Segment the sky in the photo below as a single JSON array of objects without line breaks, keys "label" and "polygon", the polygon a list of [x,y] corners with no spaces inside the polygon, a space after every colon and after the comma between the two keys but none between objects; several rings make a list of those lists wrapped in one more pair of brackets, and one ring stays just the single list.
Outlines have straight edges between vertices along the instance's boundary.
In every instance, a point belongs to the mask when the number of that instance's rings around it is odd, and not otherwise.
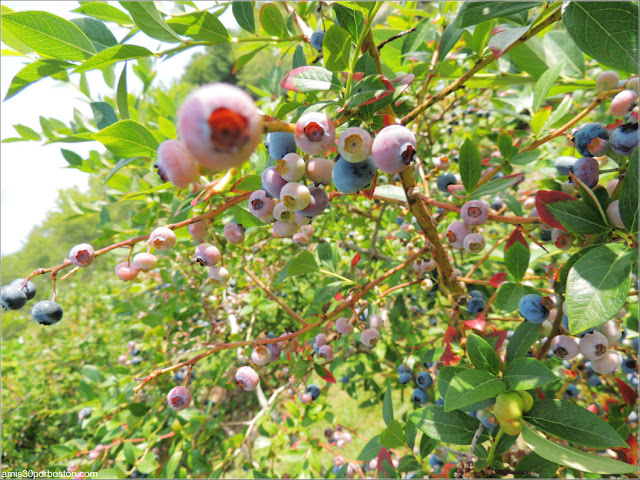
[{"label": "sky", "polygon": [[[88,187],[88,174],[69,168],[60,151],[61,148],[71,149],[84,157],[91,150],[105,151],[99,142],[45,145],[39,142],[0,143],[0,247],[2,255],[18,251],[26,241],[32,228],[42,223],[48,211],[54,209],[59,189],[77,186],[84,192]],[[90,107],[83,94],[73,86],[49,79],[44,79],[29,86],[15,96],[0,104],[0,138],[19,137],[12,125],[22,124],[41,132],[39,116],[58,118],[68,124],[73,118],[74,107],[92,119]],[[16,11],[37,10],[46,11],[69,20],[83,15],[69,12],[79,6],[78,2],[64,1],[3,1],[2,4]],[[181,75],[191,56],[203,48],[192,48],[157,65],[158,74],[153,83],[161,82],[167,84]],[[2,56],[0,60],[0,94],[3,100],[14,76],[30,61],[23,57],[11,56]],[[88,72],[88,81],[92,94],[112,95],[113,91],[103,80],[101,71]],[[129,42],[156,51],[170,46],[139,33]],[[129,90],[140,91],[141,83],[129,68],[127,78]],[[220,18],[224,24],[231,27],[236,25],[229,8]],[[111,23],[107,24],[119,41],[127,31]],[[116,80],[122,67],[118,64],[116,68]],[[71,80],[78,83],[77,75],[71,75]],[[201,2],[206,7],[213,2]]]}]

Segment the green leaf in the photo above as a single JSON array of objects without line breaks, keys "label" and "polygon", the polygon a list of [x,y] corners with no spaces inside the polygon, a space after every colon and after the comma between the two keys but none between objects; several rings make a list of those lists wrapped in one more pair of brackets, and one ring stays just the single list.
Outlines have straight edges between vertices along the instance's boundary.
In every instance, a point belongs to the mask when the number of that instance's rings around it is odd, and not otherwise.
[{"label": "green leaf", "polygon": [[179,35],[171,29],[155,6],[154,2],[144,1],[119,1],[120,4],[129,11],[133,20],[140,30],[150,37],[168,43],[177,43],[182,41]]},{"label": "green leaf", "polygon": [[261,7],[259,16],[262,26],[267,34],[280,38],[286,35],[286,24],[278,7],[271,3],[266,3]]},{"label": "green leaf", "polygon": [[165,478],[175,478],[175,473],[180,463],[183,454],[183,450],[176,450],[170,457],[166,467],[165,474]]},{"label": "green leaf", "polygon": [[[383,406],[382,413],[384,421],[388,425],[394,420],[393,403],[391,392],[391,385],[389,384],[386,390],[383,401]],[[394,448],[392,447],[387,447],[388,448]]]},{"label": "green leaf", "polygon": [[[495,58],[499,58],[518,40],[529,30],[529,26],[511,28],[505,26],[501,26],[502,28],[499,32],[492,36],[489,42],[489,46]],[[512,58],[517,55],[513,53]]]},{"label": "green leaf", "polygon": [[40,135],[36,131],[31,128],[21,124],[13,125],[15,129],[23,139],[28,140],[36,140],[34,141],[40,140]]},{"label": "green leaf", "polygon": [[458,373],[469,370],[468,368],[460,366],[446,366],[441,369],[436,377],[436,388],[442,398],[445,399],[446,397],[447,391],[451,381]]},{"label": "green leaf", "polygon": [[603,449],[616,447],[629,448],[626,443],[611,426],[594,413],[569,401],[547,399],[534,402],[532,409],[523,415],[523,419],[541,431],[556,436],[574,444]]},{"label": "green leaf", "polygon": [[123,120],[128,119],[130,116],[128,106],[127,80],[126,77],[126,63],[125,63],[117,85],[117,96],[116,100],[120,116]]},{"label": "green leaf", "polygon": [[572,95],[567,94],[563,99],[558,106],[554,108],[549,117],[546,124],[546,128],[553,128],[557,126],[556,124],[563,119],[564,115],[567,114],[572,105]]},{"label": "green leaf", "polygon": [[342,88],[339,80],[336,74],[329,71],[321,67],[311,66],[302,66],[293,70],[286,75],[280,83],[282,88],[298,92],[304,93],[333,90],[338,90]]},{"label": "green leaf", "polygon": [[530,123],[531,128],[537,139],[538,135],[539,137],[539,132],[543,129],[551,113],[551,107],[546,107],[546,108],[538,110],[533,116]]},{"label": "green leaf", "polygon": [[336,25],[332,25],[327,31],[323,40],[323,47],[324,59],[326,68],[332,71],[341,71],[346,69],[349,64],[351,47],[352,43],[349,33],[342,28]]},{"label": "green leaf", "polygon": [[235,184],[234,183],[233,190],[234,192],[241,191],[251,191],[258,190],[262,188],[262,181],[261,176],[256,174],[252,174],[244,177]]},{"label": "green leaf", "polygon": [[118,46],[110,47],[95,55],[82,64],[76,67],[74,71],[75,73],[79,73],[95,69],[100,69],[124,60],[151,56],[154,54],[144,47],[133,45],[116,45]]},{"label": "green leaf", "polygon": [[625,2],[570,2],[562,16],[565,27],[575,42],[582,51],[602,64],[634,74],[638,74],[638,10],[637,5]]},{"label": "green leaf", "polygon": [[253,11],[253,2],[241,2],[233,1],[232,4],[232,12],[235,19],[241,28],[251,33],[255,33],[255,21]]},{"label": "green leaf", "polygon": [[536,454],[552,462],[571,467],[581,471],[604,474],[614,474],[637,473],[638,467],[614,460],[610,458],[584,452],[575,448],[564,446],[546,439],[532,430],[526,424],[523,426],[522,435],[523,439]]},{"label": "green leaf", "polygon": [[585,72],[585,60],[583,52],[577,46],[566,30],[553,30],[548,32],[544,35],[543,42],[545,55],[550,65],[554,65],[560,63],[564,63],[564,67],[561,71],[562,74],[572,77],[577,77],[584,76]]},{"label": "green leaf", "polygon": [[636,148],[630,157],[627,171],[625,175],[624,182],[621,191],[619,201],[619,209],[621,217],[627,231],[637,236],[638,232],[638,149]]},{"label": "green leaf", "polygon": [[[538,473],[540,478],[553,478],[560,465],[545,459],[546,458],[541,457],[535,453],[530,453],[521,458],[515,468],[516,471],[521,472],[534,472]],[[529,478],[532,476],[527,473],[517,473],[513,476],[516,478]]]},{"label": "green leaf", "polygon": [[4,13],[1,18],[2,28],[13,34],[21,41],[37,52],[51,57],[66,60],[82,61],[96,53],[94,46],[84,33],[75,25],[69,21],[47,12],[39,11]]},{"label": "green leaf", "polygon": [[150,451],[144,458],[141,463],[137,464],[137,469],[144,474],[150,474],[158,469],[160,466],[155,459],[155,455]]},{"label": "green leaf", "polygon": [[[303,251],[295,257],[287,264],[283,270],[286,274],[284,278],[287,276],[299,276],[313,271],[317,271],[319,268],[312,253],[308,251]],[[280,281],[280,275],[279,275],[277,284]]]},{"label": "green leaf", "polygon": [[387,427],[382,433],[380,437],[380,440],[383,446],[387,448],[395,448],[400,447],[405,445],[404,433],[402,425],[398,420],[392,420]]},{"label": "green leaf", "polygon": [[477,188],[472,194],[467,197],[470,199],[476,199],[486,195],[490,195],[502,192],[522,181],[523,176],[519,175],[516,177],[506,177],[508,176],[493,179]]},{"label": "green leaf", "polygon": [[538,160],[540,156],[540,150],[532,150],[530,151],[522,152],[515,155],[510,159],[510,163],[516,165],[525,165],[534,161]]},{"label": "green leaf", "polygon": [[131,442],[123,442],[123,452],[126,460],[129,464],[133,465],[137,459],[137,456],[139,452]]},{"label": "green leaf", "polygon": [[596,327],[612,318],[625,304],[631,281],[630,274],[632,265],[637,260],[637,250],[621,244],[605,244],[593,249],[577,260],[569,272],[567,280],[567,312],[569,319],[569,327],[571,335],[576,335],[585,330]]},{"label": "green leaf", "polygon": [[460,409],[481,401],[492,398],[507,389],[505,383],[494,375],[485,371],[477,370],[467,370],[457,374],[450,382],[445,399],[444,409],[448,412],[452,410]]},{"label": "green leaf", "polygon": [[82,165],[83,161],[81,157],[76,153],[72,151],[64,149],[61,149],[62,154],[65,159],[70,165],[75,167],[80,166]]},{"label": "green leaf", "polygon": [[158,141],[152,133],[143,125],[132,120],[122,120],[92,135],[92,138],[99,141],[113,153],[122,157],[149,156],[155,155],[158,145]]},{"label": "green leaf", "polygon": [[70,21],[82,30],[92,43],[97,52],[99,52],[107,48],[118,44],[117,40],[113,34],[103,22],[89,18],[77,18]]},{"label": "green leaf", "polygon": [[504,252],[504,263],[512,277],[516,282],[520,282],[524,276],[529,265],[530,257],[530,250],[525,238],[519,230],[514,230],[505,245]]},{"label": "green leaf", "polygon": [[364,22],[364,17],[361,12],[348,8],[335,2],[331,7],[334,9],[339,26],[347,30],[353,39],[357,42],[363,30]]},{"label": "green leaf", "polygon": [[368,104],[374,101],[385,97],[394,93],[394,89],[392,85],[381,76],[376,74],[367,76],[354,85],[349,98],[347,102],[347,106],[353,108],[364,104]]},{"label": "green leaf", "polygon": [[54,75],[64,71],[68,68],[74,65],[65,61],[50,59],[42,59],[29,64],[22,69],[13,79],[6,96],[5,101],[18,93],[31,84],[40,80],[40,79]]},{"label": "green leaf", "polygon": [[133,22],[128,15],[117,8],[104,2],[83,2],[80,7],[72,11],[80,13],[102,20],[128,26],[133,25]]},{"label": "green leaf", "polygon": [[602,218],[597,209],[594,209],[582,201],[573,200],[549,203],[546,206],[553,216],[570,232],[580,234],[596,234],[608,231],[610,228]]},{"label": "green leaf", "polygon": [[205,41],[214,44],[228,43],[230,39],[229,33],[221,21],[214,15],[206,11],[201,11],[175,17],[167,21],[171,28],[181,35],[187,36],[199,41]]},{"label": "green leaf", "polygon": [[487,341],[477,335],[472,333],[467,336],[467,353],[471,362],[476,368],[487,371],[495,375],[498,375],[500,371],[500,361],[494,350]]},{"label": "green leaf", "polygon": [[509,390],[528,390],[554,382],[558,379],[550,369],[537,359],[530,357],[521,357],[515,359],[506,366],[502,379],[507,386]]},{"label": "green leaf", "polygon": [[250,52],[239,57],[236,62],[234,66],[233,72],[234,74],[250,61],[250,60],[254,58],[257,53],[264,49],[270,45],[263,45]]},{"label": "green leaf", "polygon": [[592,245],[583,248],[577,252],[572,255],[562,267],[558,275],[558,280],[554,284],[554,291],[559,295],[564,295],[566,291],[567,280],[570,270],[577,261],[583,256],[591,250],[597,247],[599,245]]},{"label": "green leaf", "polygon": [[[480,421],[458,410],[446,412],[443,406],[437,406],[435,405],[413,411],[409,416],[409,421],[413,422],[417,427],[421,431],[430,438],[443,442],[461,445],[470,445],[478,428],[481,424]],[[478,439],[481,444],[489,438],[485,428]]]},{"label": "green leaf", "polygon": [[406,196],[404,192],[403,188],[396,185],[377,185],[374,191],[374,195],[376,195],[384,197],[401,201],[406,202]]},{"label": "green leaf", "polygon": [[515,153],[514,150],[517,152],[517,147],[513,147],[513,140],[510,134],[499,134],[497,143],[502,156],[505,161],[507,160]]},{"label": "green leaf", "polygon": [[91,102],[90,106],[92,110],[97,127],[101,130],[104,129],[118,121],[117,116],[112,107],[108,103],[104,102]]},{"label": "green leaf", "polygon": [[294,51],[292,62],[292,67],[294,70],[299,67],[307,66],[306,56],[305,56],[303,47],[301,45],[297,45]]},{"label": "green leaf", "polygon": [[481,176],[482,167],[481,158],[479,151],[473,142],[467,137],[460,149],[459,156],[459,163],[460,175],[466,192],[471,193],[475,188]]},{"label": "green leaf", "polygon": [[514,333],[507,345],[505,360],[507,364],[518,358],[524,357],[529,351],[531,347],[535,342],[540,334],[542,327],[541,325],[526,321],[522,321],[514,331]]},{"label": "green leaf", "polygon": [[370,441],[366,444],[358,456],[357,460],[367,462],[377,457],[383,445],[380,442],[380,435],[375,435],[377,436],[372,437]]},{"label": "green leaf", "polygon": [[544,102],[550,89],[554,84],[564,66],[564,63],[557,63],[542,74],[536,83],[534,87],[533,107],[533,111],[537,112]]},{"label": "green leaf", "polygon": [[520,285],[512,282],[505,282],[498,288],[494,305],[503,312],[512,312],[518,309],[518,304],[521,297],[528,293],[534,293],[539,294],[538,290],[532,287]]},{"label": "green leaf", "polygon": [[463,28],[481,23],[494,18],[503,17],[526,11],[541,4],[538,2],[516,2],[468,1],[463,3],[456,17],[455,22],[458,28]]},{"label": "green leaf", "polygon": [[444,60],[449,51],[452,49],[460,38],[465,29],[456,28],[455,22],[451,22],[445,29],[440,39],[438,49],[439,59]]}]

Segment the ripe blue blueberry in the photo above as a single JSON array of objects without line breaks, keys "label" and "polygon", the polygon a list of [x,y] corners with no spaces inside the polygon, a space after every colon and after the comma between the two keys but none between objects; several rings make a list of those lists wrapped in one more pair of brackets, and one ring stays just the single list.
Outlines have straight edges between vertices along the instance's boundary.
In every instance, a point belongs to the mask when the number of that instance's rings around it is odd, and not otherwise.
[{"label": "ripe blue blueberry", "polygon": [[400,373],[398,376],[399,382],[402,384],[408,384],[411,380],[412,377],[411,374],[407,373]]},{"label": "ripe blue blueberry", "polygon": [[350,377],[346,375],[343,375],[341,378],[341,383],[345,384],[349,383],[350,379]]},{"label": "ripe blue blueberry", "polygon": [[473,297],[469,301],[467,305],[467,310],[468,308],[469,313],[474,314],[481,313],[484,309],[486,305],[486,300],[485,302],[484,298]]},{"label": "ripe blue blueberry", "polygon": [[497,196],[491,200],[490,206],[492,210],[499,210],[503,207],[504,203],[504,202],[501,197]]},{"label": "ripe blue blueberry", "polygon": [[470,290],[469,293],[472,296],[470,297],[479,298],[485,300],[485,294],[480,290]]},{"label": "ripe blue blueberry", "polygon": [[320,388],[316,385],[315,384],[311,384],[309,385],[308,385],[305,391],[311,395],[313,401],[314,401],[319,397],[321,392]]},{"label": "ripe blue blueberry", "polygon": [[522,297],[519,302],[519,312],[522,317],[531,322],[537,324],[541,324],[549,317],[549,311],[543,304],[543,297],[535,294],[527,294]]},{"label": "ripe blue blueberry", "polygon": [[325,33],[324,31],[314,31],[312,35],[311,34],[310,42],[311,46],[321,53],[322,50],[322,46]]},{"label": "ripe blue blueberry", "polygon": [[433,382],[433,380],[429,372],[424,372],[424,371],[419,373],[416,377],[416,383],[421,389],[425,390],[431,386]]},{"label": "ripe blue blueberry", "polygon": [[447,187],[451,185],[456,185],[456,178],[454,174],[449,172],[445,172],[438,177],[436,182],[438,190],[444,193],[448,194],[450,193]]},{"label": "ripe blue blueberry", "polygon": [[348,162],[339,156],[332,171],[332,179],[336,189],[342,193],[356,193],[360,190],[366,187],[372,182],[376,175],[377,169],[373,161],[372,157],[368,157],[365,161],[357,163]]},{"label": "ripe blue blueberry", "polygon": [[325,211],[329,204],[329,199],[327,194],[322,188],[318,187],[309,187],[310,201],[308,205],[303,209],[298,211],[299,214],[306,217],[314,217],[319,215]]},{"label": "ripe blue blueberry", "polygon": [[609,132],[603,124],[597,123],[589,123],[580,128],[574,135],[573,141],[577,149],[582,156],[589,157],[594,155],[597,153],[591,144],[594,139],[598,138],[604,140],[609,140]]},{"label": "ripe blue blueberry", "polygon": [[419,388],[415,388],[412,395],[412,400],[417,403],[420,404],[424,404],[428,401],[428,397],[426,392]]},{"label": "ripe blue blueberry", "polygon": [[38,323],[42,325],[51,325],[57,323],[62,319],[63,311],[61,307],[58,303],[51,301],[42,301],[33,306],[31,314]]},{"label": "ripe blue blueberry", "polygon": [[296,148],[295,138],[292,133],[282,132],[272,132],[267,135],[265,143],[269,156],[272,160],[276,161],[283,158],[286,155],[290,153],[296,153]]},{"label": "ripe blue blueberry", "polygon": [[2,306],[4,310],[17,310],[21,308],[26,304],[27,300],[27,295],[21,290],[19,285],[9,284],[1,288],[1,300]]},{"label": "ripe blue blueberry", "polygon": [[133,356],[131,360],[131,364],[134,365],[138,365],[142,363],[143,359],[141,356]]},{"label": "ripe blue blueberry", "polygon": [[569,384],[564,393],[565,398],[569,399],[573,399],[577,397],[579,392],[575,384]]},{"label": "ripe blue blueberry", "polygon": [[398,367],[397,372],[399,374],[406,373],[411,374],[411,368],[407,365],[406,365],[403,364]]},{"label": "ripe blue blueberry", "polygon": [[634,358],[629,356],[624,359],[621,365],[621,369],[626,373],[634,374],[637,370],[637,362]]},{"label": "ripe blue blueberry", "polygon": [[621,155],[630,156],[637,147],[638,143],[638,123],[628,123],[623,125],[622,125],[613,131],[610,138],[610,145],[615,152]]},{"label": "ripe blue blueberry", "polygon": [[586,156],[577,160],[573,166],[573,173],[576,177],[590,188],[594,187],[598,183],[599,177],[599,162],[590,156]]},{"label": "ripe blue blueberry", "polygon": [[[27,301],[33,299],[36,294],[37,289],[34,283],[30,279],[22,290],[25,294],[27,298]],[[21,288],[24,282],[24,279],[16,279],[9,284],[11,285],[15,285]]]},{"label": "ripe blue blueberry", "polygon": [[570,156],[561,156],[556,160],[555,165],[558,175],[568,176],[571,171],[573,166],[577,160],[577,158]]}]

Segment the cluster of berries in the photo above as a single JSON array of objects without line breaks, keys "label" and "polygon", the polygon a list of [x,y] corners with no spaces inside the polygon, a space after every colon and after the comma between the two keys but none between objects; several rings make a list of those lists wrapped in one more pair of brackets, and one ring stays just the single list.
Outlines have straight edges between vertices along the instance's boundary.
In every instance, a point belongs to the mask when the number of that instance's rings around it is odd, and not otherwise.
[{"label": "cluster of berries", "polygon": [[[380,315],[376,314],[371,314],[368,319],[369,326],[366,329],[362,324],[362,329],[360,341],[366,348],[374,348],[380,339],[384,321]],[[341,317],[336,320],[335,327],[337,332],[341,335],[349,335],[353,333],[354,328],[350,320],[345,317]],[[317,337],[316,338],[316,344],[317,342]]]},{"label": "cluster of berries", "polygon": [[472,200],[465,203],[461,210],[461,215],[462,221],[454,221],[448,226],[446,234],[448,240],[452,247],[459,249],[464,249],[470,253],[479,253],[485,248],[486,244],[484,236],[480,233],[472,233],[471,228],[481,225],[486,222],[489,216],[489,205],[485,202],[478,200]]},{"label": "cluster of berries", "polygon": [[[25,306],[27,302],[35,297],[36,293],[36,285],[30,280],[25,283],[25,279],[17,279],[1,288],[1,301],[3,310],[18,310]],[[61,306],[55,301],[40,301],[33,306],[31,310],[31,314],[35,321],[42,325],[48,326],[59,322],[63,316],[63,311]]]},{"label": "cluster of berries", "polygon": [[[422,405],[428,401],[427,390],[433,383],[433,379],[430,373],[426,371],[422,371],[416,375],[415,380],[416,387],[412,394],[412,400],[417,403]],[[404,364],[399,366],[397,370],[399,382],[404,385],[409,383],[412,379],[412,369],[407,365]]]},{"label": "cluster of berries", "polygon": [[[142,363],[143,359],[140,355],[140,350],[136,346],[135,340],[128,343],[128,349],[126,353],[118,357],[118,362],[122,365],[138,365]],[[130,354],[133,357],[129,360],[128,358]]]},{"label": "cluster of berries", "polygon": [[495,416],[500,425],[502,431],[509,435],[518,435],[522,429],[523,425],[522,417],[523,413],[529,411],[533,406],[534,401],[532,396],[526,391],[516,391],[512,392],[505,392],[498,394],[493,410]]}]

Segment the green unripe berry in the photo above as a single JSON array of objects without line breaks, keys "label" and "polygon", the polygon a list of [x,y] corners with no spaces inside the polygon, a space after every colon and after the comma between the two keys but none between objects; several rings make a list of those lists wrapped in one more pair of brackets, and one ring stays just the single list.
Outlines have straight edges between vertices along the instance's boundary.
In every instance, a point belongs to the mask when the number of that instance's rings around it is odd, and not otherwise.
[{"label": "green unripe berry", "polygon": [[521,432],[523,425],[523,421],[520,419],[513,419],[511,420],[500,421],[500,425],[501,429],[507,434],[512,436],[517,435]]},{"label": "green unripe berry", "polygon": [[494,413],[498,421],[501,422],[508,420],[513,420],[521,418],[523,411],[524,403],[522,397],[516,392],[503,392],[497,396],[496,402],[494,408]]},{"label": "green unripe berry", "polygon": [[532,408],[533,404],[533,398],[528,392],[524,391],[518,391],[517,393],[519,394],[523,401],[523,412],[527,412]]}]

